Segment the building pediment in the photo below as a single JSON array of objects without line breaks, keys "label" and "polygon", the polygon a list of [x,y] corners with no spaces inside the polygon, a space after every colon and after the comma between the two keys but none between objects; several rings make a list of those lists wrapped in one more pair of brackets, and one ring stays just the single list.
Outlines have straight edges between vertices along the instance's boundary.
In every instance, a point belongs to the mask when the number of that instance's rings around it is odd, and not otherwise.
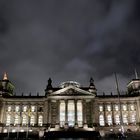
[{"label": "building pediment", "polygon": [[95,96],[95,95],[89,92],[74,86],[69,86],[64,88],[63,88],[56,91],[50,94],[50,96]]}]

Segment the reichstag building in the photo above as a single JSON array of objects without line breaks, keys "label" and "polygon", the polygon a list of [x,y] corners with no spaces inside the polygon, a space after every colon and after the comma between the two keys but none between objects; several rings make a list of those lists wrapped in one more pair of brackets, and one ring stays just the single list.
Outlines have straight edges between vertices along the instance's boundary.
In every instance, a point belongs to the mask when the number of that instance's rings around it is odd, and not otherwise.
[{"label": "reichstag building", "polygon": [[23,132],[30,131],[37,132],[41,130],[53,131],[69,129],[70,128],[79,129],[87,131],[102,131],[108,132],[112,131],[116,132],[121,130],[123,125],[123,131],[140,131],[140,79],[137,77],[131,80],[127,85],[127,90],[125,94],[120,94],[116,95],[112,94],[108,95],[105,94],[99,95],[94,83],[94,80],[91,78],[89,82],[89,86],[85,87],[81,87],[79,83],[73,81],[69,81],[61,83],[59,87],[53,87],[52,81],[53,80],[49,79],[43,96],[39,95],[40,94],[27,96],[21,95],[14,95],[14,86],[5,73],[3,78],[0,82],[0,133],[15,132]]}]

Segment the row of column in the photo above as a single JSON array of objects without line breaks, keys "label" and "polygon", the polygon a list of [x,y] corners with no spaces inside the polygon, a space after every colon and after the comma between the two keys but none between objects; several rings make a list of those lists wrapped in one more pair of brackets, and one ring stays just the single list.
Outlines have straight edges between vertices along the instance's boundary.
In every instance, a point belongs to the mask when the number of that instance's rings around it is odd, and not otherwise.
[{"label": "row of column", "polygon": [[[70,102],[71,101],[74,103],[74,120],[76,126],[78,124],[78,120],[77,116],[78,118],[77,109],[77,105],[78,101],[81,101],[82,109],[82,120],[83,124],[87,124],[86,113],[86,102],[85,100],[57,100],[56,102],[57,106],[56,117],[56,124],[60,124],[60,105],[61,101],[65,103],[65,125],[68,125],[68,105]],[[48,104],[48,116],[47,114],[48,118],[48,122],[49,124],[53,123],[51,121],[52,114],[51,116],[51,101],[49,101]]]}]

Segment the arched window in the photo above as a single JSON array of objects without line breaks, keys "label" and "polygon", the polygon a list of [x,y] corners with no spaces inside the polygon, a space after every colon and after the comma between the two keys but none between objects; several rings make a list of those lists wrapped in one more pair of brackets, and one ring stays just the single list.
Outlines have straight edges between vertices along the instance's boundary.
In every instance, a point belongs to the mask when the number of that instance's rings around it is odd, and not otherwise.
[{"label": "arched window", "polygon": [[65,102],[63,101],[61,101],[60,106],[59,119],[60,117],[60,126],[63,127],[65,123],[65,114],[66,116],[65,111]]},{"label": "arched window", "polygon": [[43,125],[43,116],[41,115],[39,115],[38,120],[38,125],[41,126]]},{"label": "arched window", "polygon": [[108,114],[110,115],[107,115],[107,119],[108,125],[112,125],[112,115]]},{"label": "arched window", "polygon": [[100,126],[104,126],[105,124],[104,116],[103,115],[99,115],[99,122]]}]

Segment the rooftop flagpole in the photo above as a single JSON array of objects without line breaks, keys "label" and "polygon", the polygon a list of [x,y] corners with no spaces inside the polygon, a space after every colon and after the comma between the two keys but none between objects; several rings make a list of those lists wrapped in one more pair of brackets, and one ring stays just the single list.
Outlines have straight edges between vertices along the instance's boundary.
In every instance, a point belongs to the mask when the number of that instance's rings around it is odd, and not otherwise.
[{"label": "rooftop flagpole", "polygon": [[120,121],[121,131],[122,135],[124,135],[124,131],[123,122],[122,112],[121,107],[120,94],[118,80],[116,72],[115,75],[116,86],[118,97],[119,104],[120,114]]}]

